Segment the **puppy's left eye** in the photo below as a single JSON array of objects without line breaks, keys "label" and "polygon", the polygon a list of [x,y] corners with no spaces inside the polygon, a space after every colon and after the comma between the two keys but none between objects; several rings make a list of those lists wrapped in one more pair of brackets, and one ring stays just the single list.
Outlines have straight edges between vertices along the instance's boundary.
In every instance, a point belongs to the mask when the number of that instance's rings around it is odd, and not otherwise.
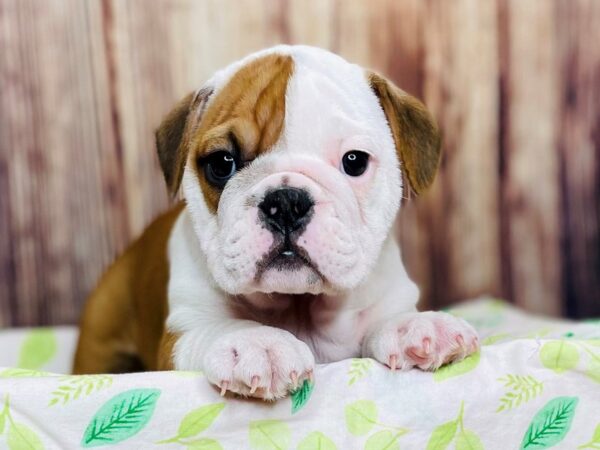
[{"label": "puppy's left eye", "polygon": [[207,181],[214,186],[218,188],[223,188],[227,182],[236,172],[237,166],[234,156],[227,151],[218,151],[208,156],[204,162],[204,170]]},{"label": "puppy's left eye", "polygon": [[344,154],[342,161],[342,166],[343,170],[346,174],[350,176],[357,177],[363,174],[366,170],[368,166],[370,154],[359,150],[353,150]]}]

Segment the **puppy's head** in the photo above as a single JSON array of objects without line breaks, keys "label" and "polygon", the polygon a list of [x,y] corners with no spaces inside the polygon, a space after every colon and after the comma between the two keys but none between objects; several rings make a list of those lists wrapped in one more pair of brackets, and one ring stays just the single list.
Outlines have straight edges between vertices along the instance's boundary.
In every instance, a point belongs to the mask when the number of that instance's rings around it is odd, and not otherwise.
[{"label": "puppy's head", "polygon": [[422,104],[381,77],[324,50],[307,47],[283,46],[254,54],[220,71],[201,89],[183,99],[162,123],[156,134],[159,158],[169,188],[174,194],[181,184],[194,227],[212,275],[222,289],[232,294],[272,293],[336,293],[353,288],[363,281],[376,261],[398,210],[403,191],[418,193],[431,183],[439,160],[439,139],[436,126]]}]

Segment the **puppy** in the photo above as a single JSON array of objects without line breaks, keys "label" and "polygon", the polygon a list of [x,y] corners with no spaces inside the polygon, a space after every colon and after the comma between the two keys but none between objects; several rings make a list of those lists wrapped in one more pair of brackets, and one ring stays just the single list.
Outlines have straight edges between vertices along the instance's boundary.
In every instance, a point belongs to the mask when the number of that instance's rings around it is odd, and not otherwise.
[{"label": "puppy", "polygon": [[371,357],[395,370],[415,367],[430,371],[478,350],[477,334],[465,321],[441,312],[415,312],[419,291],[406,273],[392,229],[404,193],[421,193],[432,181],[439,161],[440,143],[437,127],[423,105],[382,77],[321,49],[302,46],[279,46],[250,55],[216,73],[202,88],[184,98],[162,122],[156,134],[158,154],[168,188],[174,195],[181,187],[185,202],[157,219],[107,272],[85,306],[74,368],[75,374],[140,370],[201,370],[220,390],[267,399],[281,398],[305,379],[312,379],[315,362],[326,363],[359,356]]}]

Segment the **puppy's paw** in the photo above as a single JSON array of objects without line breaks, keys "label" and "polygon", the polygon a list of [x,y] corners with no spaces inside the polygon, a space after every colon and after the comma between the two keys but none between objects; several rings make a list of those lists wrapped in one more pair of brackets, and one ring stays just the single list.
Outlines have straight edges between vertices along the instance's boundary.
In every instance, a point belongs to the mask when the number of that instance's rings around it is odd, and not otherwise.
[{"label": "puppy's paw", "polygon": [[433,370],[445,364],[462,359],[479,350],[479,341],[476,332],[471,325],[462,319],[443,312],[424,312],[422,313],[408,314],[386,322],[377,330],[367,336],[363,349],[364,356],[370,356],[393,369],[407,370],[413,367],[418,367],[424,370]]},{"label": "puppy's paw", "polygon": [[306,379],[312,380],[315,363],[313,354],[306,344],[287,331],[272,327],[262,326],[254,328],[239,330],[226,334],[217,340],[208,348],[204,358],[203,370],[210,382],[220,387],[222,396],[228,391],[243,395],[272,400],[286,396],[288,392],[299,386]]}]

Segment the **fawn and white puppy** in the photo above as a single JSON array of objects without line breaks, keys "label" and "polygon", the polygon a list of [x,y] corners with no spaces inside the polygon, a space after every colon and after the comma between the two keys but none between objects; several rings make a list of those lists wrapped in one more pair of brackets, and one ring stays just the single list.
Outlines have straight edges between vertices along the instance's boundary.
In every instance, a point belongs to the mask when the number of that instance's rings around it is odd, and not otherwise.
[{"label": "fawn and white puppy", "polygon": [[167,369],[200,370],[221,390],[268,399],[280,398],[304,379],[312,377],[315,364],[359,356],[372,357],[394,370],[418,367],[428,371],[478,350],[477,334],[465,321],[441,312],[417,312],[418,289],[406,274],[392,228],[404,192],[419,193],[431,183],[439,161],[439,137],[437,127],[423,105],[382,77],[321,49],[302,46],[279,46],[250,55],[216,73],[201,89],[186,96],[165,119],[156,133],[158,154],[170,192],[182,189],[185,202],[157,219],[107,272],[85,306],[74,371],[80,373]]}]

